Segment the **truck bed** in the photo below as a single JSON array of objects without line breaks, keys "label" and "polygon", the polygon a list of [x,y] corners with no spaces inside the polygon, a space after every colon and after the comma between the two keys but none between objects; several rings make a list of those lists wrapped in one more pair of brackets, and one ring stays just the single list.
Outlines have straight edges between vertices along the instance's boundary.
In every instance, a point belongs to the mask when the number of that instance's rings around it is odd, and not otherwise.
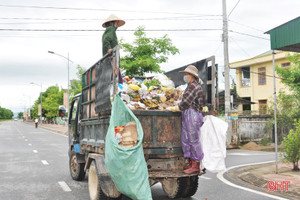
[{"label": "truck bed", "polygon": [[[144,110],[135,110],[133,112],[140,121],[143,128],[144,136],[143,141],[143,145],[145,156],[148,155],[152,157],[170,157],[182,154],[181,143],[180,145],[181,133],[181,112],[158,111]],[[95,118],[88,120],[82,120],[80,123],[80,141],[81,151],[85,151],[99,153],[104,153],[104,149],[105,139],[109,124],[110,115],[101,115],[101,118]]]}]

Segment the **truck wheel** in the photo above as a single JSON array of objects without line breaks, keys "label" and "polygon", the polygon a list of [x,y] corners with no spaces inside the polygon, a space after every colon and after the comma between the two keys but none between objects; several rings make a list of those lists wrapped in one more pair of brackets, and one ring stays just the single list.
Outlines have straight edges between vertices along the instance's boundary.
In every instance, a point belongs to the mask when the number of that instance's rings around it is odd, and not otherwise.
[{"label": "truck wheel", "polygon": [[113,198],[106,196],[102,189],[101,190],[100,178],[97,172],[95,161],[93,160],[91,163],[89,170],[88,177],[88,186],[89,190],[90,200],[116,200],[121,198],[121,195],[120,193],[120,197],[117,198]]},{"label": "truck wheel", "polygon": [[191,176],[193,177],[188,177],[186,181],[186,186],[182,194],[182,197],[185,198],[193,196],[197,191],[198,187],[198,181],[199,177],[197,176]]},{"label": "truck wheel", "polygon": [[169,198],[173,199],[181,197],[182,194],[185,188],[186,184],[186,179],[184,178],[169,178],[162,181],[162,185],[163,189],[168,196]]},{"label": "truck wheel", "polygon": [[69,159],[69,164],[70,174],[73,180],[80,181],[81,181],[85,178],[84,163],[78,163],[77,160],[76,155],[74,151],[75,150],[72,150],[71,155]]}]

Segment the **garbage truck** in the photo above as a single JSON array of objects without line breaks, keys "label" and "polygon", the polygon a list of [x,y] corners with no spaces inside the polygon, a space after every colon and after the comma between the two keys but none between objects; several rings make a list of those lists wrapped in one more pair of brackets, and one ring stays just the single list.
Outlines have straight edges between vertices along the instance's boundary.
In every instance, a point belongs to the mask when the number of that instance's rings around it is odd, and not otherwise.
[{"label": "garbage truck", "polygon": [[[106,136],[110,120],[112,99],[113,95],[117,95],[117,91],[119,75],[119,51],[118,46],[113,49],[113,54],[105,56],[88,69],[82,76],[82,93],[75,96],[72,100],[70,109],[68,122],[69,130],[69,151],[68,149],[70,176],[77,181],[82,181],[88,173],[88,186],[90,199],[123,199],[128,197],[119,192],[109,174],[105,164],[105,148]],[[183,198],[192,196],[196,193],[198,186],[198,177],[205,173],[205,170],[192,174],[183,174],[184,160],[181,144],[181,112],[175,112],[156,110],[131,110],[142,125],[144,135],[142,144],[143,148],[144,156],[147,165],[150,187],[160,182],[163,189],[167,196],[172,199],[177,198]],[[214,55],[212,57],[193,63],[199,70],[199,75],[203,82],[202,86],[205,104],[213,112],[217,106],[217,65],[215,64]],[[183,84],[182,76],[179,72],[187,66],[183,66],[174,70],[164,73],[173,80],[176,86]]]}]

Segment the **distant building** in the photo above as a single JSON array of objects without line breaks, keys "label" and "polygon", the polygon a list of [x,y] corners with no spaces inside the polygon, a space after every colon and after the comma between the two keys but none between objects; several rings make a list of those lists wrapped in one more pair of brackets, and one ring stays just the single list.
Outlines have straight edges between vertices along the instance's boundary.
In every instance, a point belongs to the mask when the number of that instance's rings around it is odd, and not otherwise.
[{"label": "distant building", "polygon": [[[273,69],[272,50],[264,53],[253,58],[248,59],[236,62],[230,63],[230,67],[236,70],[236,81],[237,95],[242,98],[249,101],[256,103],[254,104],[246,104],[238,106],[238,111],[241,112],[249,111],[253,112],[257,114],[265,114],[267,106],[273,101],[274,86],[273,81]],[[291,64],[287,58],[288,56],[288,52],[282,51],[275,51],[275,65],[284,68],[289,68],[290,64]],[[281,89],[290,92],[287,86],[283,84],[279,78],[276,78],[276,93],[278,94]],[[278,77],[277,73],[275,77]]]}]

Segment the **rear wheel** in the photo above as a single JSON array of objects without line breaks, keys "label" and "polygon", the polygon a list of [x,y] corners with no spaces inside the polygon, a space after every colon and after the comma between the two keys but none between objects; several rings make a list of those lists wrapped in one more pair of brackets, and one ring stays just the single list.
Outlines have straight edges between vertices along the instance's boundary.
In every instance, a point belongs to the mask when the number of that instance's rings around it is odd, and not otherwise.
[{"label": "rear wheel", "polygon": [[197,176],[193,176],[191,177],[187,177],[186,180],[186,186],[182,194],[183,199],[184,198],[193,196],[197,191],[198,187],[198,181],[199,177]]},{"label": "rear wheel", "polygon": [[76,153],[72,149],[71,155],[69,159],[69,164],[70,174],[73,180],[80,181],[81,181],[85,178],[84,163],[78,163],[76,156]]},{"label": "rear wheel", "polygon": [[[120,197],[114,198],[108,197],[103,191],[101,187],[101,183],[99,175],[98,175],[95,161],[93,160],[91,163],[89,170],[88,177],[88,184],[90,199],[93,200],[115,200],[120,199],[121,195],[118,191],[117,193],[118,193],[117,195],[115,191],[114,194]],[[115,188],[112,188],[112,190],[115,190]]]},{"label": "rear wheel", "polygon": [[162,181],[162,183],[163,189],[168,196],[169,198],[173,199],[181,197],[182,194],[185,189],[186,183],[186,178],[169,178]]}]

